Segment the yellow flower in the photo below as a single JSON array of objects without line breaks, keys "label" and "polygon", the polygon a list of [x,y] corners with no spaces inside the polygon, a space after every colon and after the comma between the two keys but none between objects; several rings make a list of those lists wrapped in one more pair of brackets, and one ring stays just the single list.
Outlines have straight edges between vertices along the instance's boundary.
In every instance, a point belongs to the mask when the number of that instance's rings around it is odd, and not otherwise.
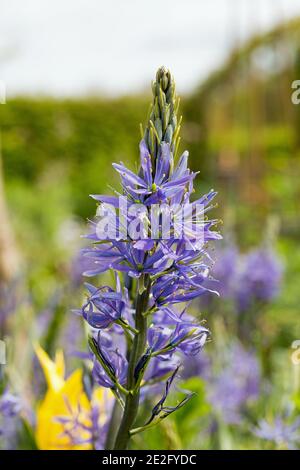
[{"label": "yellow flower", "polygon": [[[77,442],[80,441],[80,444],[75,444],[66,432],[72,430],[72,421],[76,416],[76,421],[88,427],[92,425],[90,415],[91,417],[92,405],[96,406],[101,410],[100,419],[100,424],[104,423],[107,418],[105,411],[105,391],[101,388],[96,389],[93,395],[91,404],[83,388],[82,379],[82,369],[75,370],[65,381],[65,366],[63,352],[57,350],[54,362],[52,361],[43,349],[37,345],[35,350],[45,376],[48,388],[45,397],[38,406],[36,416],[36,440],[38,448],[42,450],[52,450],[56,449],[67,450],[87,450],[92,448],[92,443],[86,442],[91,436],[89,431],[80,426],[75,429]],[[68,422],[64,424],[56,420],[61,417],[65,418]],[[111,401],[111,392],[108,398]]]}]

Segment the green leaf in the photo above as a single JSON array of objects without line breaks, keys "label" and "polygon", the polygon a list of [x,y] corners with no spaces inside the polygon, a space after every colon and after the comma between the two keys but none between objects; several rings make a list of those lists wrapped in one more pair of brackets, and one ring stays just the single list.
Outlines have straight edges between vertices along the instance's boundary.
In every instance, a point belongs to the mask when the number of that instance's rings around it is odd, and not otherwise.
[{"label": "green leaf", "polygon": [[21,428],[19,432],[18,439],[18,449],[23,450],[38,450],[38,447],[36,442],[33,428],[30,425],[27,420],[23,419],[22,418],[21,424]]}]

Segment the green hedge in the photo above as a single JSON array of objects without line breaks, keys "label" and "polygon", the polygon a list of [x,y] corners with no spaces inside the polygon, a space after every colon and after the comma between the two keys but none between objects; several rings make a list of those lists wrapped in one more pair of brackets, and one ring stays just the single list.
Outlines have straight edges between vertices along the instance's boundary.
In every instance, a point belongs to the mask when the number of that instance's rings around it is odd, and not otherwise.
[{"label": "green hedge", "polygon": [[118,100],[101,100],[97,99],[75,100],[25,99],[15,99],[0,107],[0,125],[2,137],[2,152],[5,176],[7,181],[18,180],[26,181],[33,186],[54,167],[60,168],[57,177],[57,184],[60,184],[60,171],[67,175],[71,186],[75,213],[85,217],[90,212],[87,200],[88,194],[105,190],[108,183],[112,184],[114,176],[111,167],[111,162],[120,160],[133,161],[138,157],[139,122],[144,121],[148,106],[148,100],[137,98],[126,98]]}]

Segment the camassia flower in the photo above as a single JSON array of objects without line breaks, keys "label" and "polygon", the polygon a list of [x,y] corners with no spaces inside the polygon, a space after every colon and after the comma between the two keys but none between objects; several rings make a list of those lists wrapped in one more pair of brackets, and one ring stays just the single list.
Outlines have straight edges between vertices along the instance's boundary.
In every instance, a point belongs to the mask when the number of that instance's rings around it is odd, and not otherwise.
[{"label": "camassia flower", "polygon": [[192,183],[195,176],[187,167],[187,160],[188,154],[186,151],[182,156],[174,172],[170,171],[174,166],[173,156],[171,152],[170,145],[164,142],[161,143],[161,150],[157,158],[155,173],[153,172],[151,156],[144,140],[140,142],[140,175],[136,175],[122,164],[112,164],[121,177],[123,189],[129,196],[132,201],[150,205],[166,201],[170,198],[174,199],[180,195],[182,200],[185,191],[186,185]]},{"label": "camassia flower", "polygon": [[283,266],[278,256],[271,248],[260,247],[251,251],[242,258],[241,268],[238,283],[239,288],[237,289],[236,296],[237,306],[240,313],[250,308],[258,302],[265,303],[272,301],[279,293],[283,271]]},{"label": "camassia flower", "polygon": [[[37,407],[36,418],[36,428],[35,435],[38,448],[42,450],[84,450],[96,448],[103,446],[107,432],[106,427],[112,395],[99,387],[94,390],[90,399],[84,390],[83,383],[82,370],[76,370],[65,380],[65,370],[64,359],[62,351],[57,351],[54,362],[38,344],[35,349],[44,373],[48,387],[45,397]],[[95,421],[95,414],[99,417]]]},{"label": "camassia flower", "polygon": [[158,326],[153,327],[148,329],[148,340],[153,356],[159,356],[172,355],[176,350],[181,351],[186,355],[195,355],[199,353],[204,345],[209,334],[209,331],[203,326],[195,324],[195,322],[180,322],[182,323],[177,323],[174,329]]},{"label": "camassia flower", "polygon": [[229,424],[239,424],[244,420],[245,412],[249,411],[249,406],[257,401],[261,388],[261,371],[258,359],[254,351],[247,349],[239,342],[235,342],[228,345],[223,344],[221,351],[215,351],[211,357],[206,354],[184,357],[184,368],[183,375],[185,378],[196,377],[200,377],[205,380],[206,393],[208,402],[211,404],[212,414],[223,422]]},{"label": "camassia flower", "polygon": [[299,449],[300,443],[300,418],[295,418],[292,422],[288,423],[285,421],[288,421],[279,415],[274,418],[276,419],[271,423],[265,420],[260,420],[259,424],[254,430],[255,435],[260,438],[274,443],[278,449],[285,449],[294,450]]},{"label": "camassia flower", "polygon": [[[267,239],[261,245],[245,253],[241,253],[236,245],[231,242],[227,242],[223,248],[215,251],[215,257],[216,261],[212,267],[212,277],[216,278],[217,282],[214,281],[210,282],[210,289],[217,288],[222,298],[222,303],[219,302],[219,307],[224,308],[224,299],[230,304],[231,311],[235,312],[240,324],[245,323],[243,335],[248,334],[251,329],[251,325],[261,310],[261,307],[272,302],[279,294],[282,281],[284,267],[282,261],[275,250],[270,245]],[[216,313],[218,306],[213,295],[208,295],[201,298],[199,302],[201,307],[208,308]]]},{"label": "camassia flower", "polygon": [[208,383],[208,398],[211,403],[214,410],[217,414],[221,415],[223,420],[228,423],[238,423],[242,420],[243,412],[250,403],[258,399],[261,383],[261,372],[258,360],[254,352],[250,350],[245,349],[240,343],[236,342],[222,352],[222,356],[218,360],[216,366],[218,370]]},{"label": "camassia flower", "polygon": [[93,375],[96,383],[104,387],[113,388],[115,383],[114,377],[120,385],[125,385],[127,376],[128,363],[121,353],[117,350],[105,349],[105,348],[98,346],[98,351],[101,351],[102,358],[103,364],[107,364],[107,366],[111,371],[113,379],[111,379],[109,375],[104,368],[95,358],[94,361]]},{"label": "camassia flower", "polygon": [[86,303],[82,308],[82,315],[93,328],[106,328],[115,322],[121,321],[126,312],[126,308],[128,304],[127,295],[126,293],[122,294],[119,279],[117,280],[117,290],[115,291],[108,286],[97,288],[87,282],[85,285],[90,294]]},{"label": "camassia flower", "polygon": [[[165,405],[170,388],[179,369],[179,354],[196,355],[201,351],[210,332],[186,313],[186,303],[208,292],[217,293],[210,288],[210,271],[211,259],[208,252],[208,244],[222,237],[213,228],[217,221],[208,218],[216,192],[212,190],[200,198],[193,200],[195,173],[188,168],[188,154],[185,150],[177,160],[177,154],[180,138],[180,121],[176,118],[179,102],[175,92],[175,83],[169,71],[162,67],[158,70],[153,87],[153,107],[139,146],[140,156],[139,167],[136,173],[122,163],[112,164],[121,179],[121,190],[112,195],[92,195],[99,204],[95,220],[90,223],[90,232],[86,237],[93,245],[85,248],[82,254],[92,262],[83,275],[94,276],[110,271],[118,272],[114,286],[100,286],[87,284],[88,297],[81,310],[82,315],[91,327],[89,345],[93,355],[93,377],[98,384],[113,391],[117,401],[124,411],[114,444],[110,443],[115,449],[126,449],[131,435],[143,430],[165,418],[178,407],[170,408]],[[165,391],[145,425],[135,430],[134,425],[139,409],[140,402],[151,386]],[[188,395],[178,406],[182,406],[192,395]],[[111,335],[110,341],[103,335],[104,329],[106,334]],[[120,348],[120,336],[124,339]],[[120,278],[126,287],[121,286]]]}]

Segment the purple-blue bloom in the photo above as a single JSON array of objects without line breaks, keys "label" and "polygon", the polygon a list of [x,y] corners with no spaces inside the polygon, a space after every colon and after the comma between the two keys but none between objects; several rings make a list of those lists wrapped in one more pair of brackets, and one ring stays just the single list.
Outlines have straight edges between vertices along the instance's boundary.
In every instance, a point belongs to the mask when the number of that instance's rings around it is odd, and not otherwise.
[{"label": "purple-blue bloom", "polygon": [[[116,438],[115,449],[123,449],[127,446],[138,411],[140,396],[144,396],[143,390],[161,383],[166,378],[165,393],[152,412],[152,416],[145,426],[162,419],[189,400],[190,394],[176,407],[168,407],[164,404],[179,366],[178,361],[181,354],[194,356],[201,351],[209,334],[208,330],[189,317],[184,308],[180,313],[175,309],[175,305],[189,302],[207,292],[217,294],[216,290],[210,289],[210,269],[211,261],[207,246],[209,242],[221,239],[220,234],[212,229],[218,221],[208,219],[207,212],[213,208],[211,202],[217,194],[213,190],[196,200],[191,200],[196,173],[191,172],[188,167],[188,153],[184,152],[176,162],[176,155],[179,143],[180,123],[177,119],[178,102],[175,93],[175,84],[169,72],[163,67],[157,71],[156,81],[153,86],[154,102],[150,118],[140,145],[140,164],[137,172],[133,172],[122,163],[112,165],[121,177],[121,191],[109,196],[96,194],[92,196],[99,204],[96,220],[92,221],[90,233],[86,237],[95,245],[82,251],[92,264],[83,275],[94,276],[110,271],[118,272],[126,281],[127,289],[123,288],[118,280],[115,290],[109,286],[99,287],[87,283],[89,295],[81,310],[82,315],[93,329],[89,344],[94,357],[93,377],[99,385],[113,389],[118,399],[124,402],[124,413]],[[115,339],[121,333],[125,340],[120,348]],[[112,340],[102,341],[102,329]]]},{"label": "purple-blue bloom", "polygon": [[210,332],[204,327],[193,322],[185,322],[177,323],[173,330],[167,327],[155,326],[148,330],[148,341],[152,352],[157,356],[168,356],[177,350],[182,352],[186,355],[191,356],[198,354],[203,347]]},{"label": "purple-blue bloom", "polygon": [[19,422],[18,418],[21,412],[22,408],[21,402],[19,398],[14,395],[7,390],[0,397],[0,448],[7,449],[11,449],[15,448],[16,444],[17,434]]},{"label": "purple-blue bloom", "polygon": [[296,418],[293,422],[288,424],[281,416],[277,416],[273,423],[268,422],[264,419],[259,422],[258,427],[254,431],[255,435],[262,439],[274,442],[278,446],[284,446],[290,449],[299,449],[300,443],[300,418]]},{"label": "purple-blue bloom", "polygon": [[21,410],[21,404],[19,399],[14,395],[7,391],[6,390],[0,398],[0,412],[3,417],[11,418],[17,415]]},{"label": "purple-blue bloom", "polygon": [[211,378],[212,360],[204,350],[202,353],[194,356],[188,356],[184,357],[182,373],[182,378],[187,379],[194,377],[197,377],[204,380],[208,382]]},{"label": "purple-blue bloom", "polygon": [[189,301],[204,294],[204,293],[211,292],[216,294],[218,293],[204,286],[207,279],[207,270],[202,273],[203,274],[193,273],[190,277],[185,274],[181,276],[175,273],[165,275],[161,276],[153,286],[152,291],[154,303],[158,307]]},{"label": "purple-blue bloom", "polygon": [[237,279],[239,258],[239,253],[237,247],[232,244],[226,246],[221,250],[217,250],[215,257],[216,257],[216,261],[212,268],[212,273],[214,277],[218,280],[218,290],[222,298],[231,299],[234,297],[236,289],[240,288],[239,287],[239,283]]},{"label": "purple-blue bloom", "polygon": [[[171,374],[180,364],[180,358],[175,355],[170,355],[170,357],[164,356],[166,357],[153,357],[150,362],[145,374],[145,384],[155,384]],[[151,388],[151,393],[156,393]],[[147,390],[149,393],[149,386]]]},{"label": "purple-blue bloom", "polygon": [[212,411],[222,418],[222,420],[229,424],[237,424],[241,422],[243,413],[247,408],[248,404],[258,399],[260,390],[261,380],[261,372],[259,362],[254,352],[244,348],[241,343],[235,342],[218,353],[216,351],[211,357],[204,353],[193,357],[184,358],[183,378],[198,377],[205,380],[206,384],[207,398],[212,407]]},{"label": "purple-blue bloom", "polygon": [[[218,290],[222,299],[225,299],[231,302],[231,306],[237,314],[242,314],[259,303],[267,303],[272,301],[279,294],[283,271],[283,266],[281,261],[275,251],[270,248],[263,246],[252,250],[244,254],[240,253],[237,247],[231,243],[216,251],[216,262],[212,265],[211,272],[211,277],[208,286],[212,289]],[[213,298],[208,291],[207,293],[201,300],[201,305],[216,308],[216,302],[213,303]]]},{"label": "purple-blue bloom", "polygon": [[82,314],[84,318],[89,324],[91,327],[99,329],[106,328],[115,322],[121,319],[125,313],[127,305],[127,301],[126,294],[122,293],[119,282],[118,281],[116,292],[108,286],[97,288],[87,282],[85,285],[90,294],[87,301],[82,308]]},{"label": "purple-blue bloom", "polygon": [[111,410],[112,400],[105,392],[102,397],[101,406],[95,399],[91,398],[91,411],[85,415],[83,420],[83,413],[79,403],[76,409],[69,405],[68,401],[65,402],[69,412],[68,416],[58,416],[55,420],[65,426],[63,434],[68,437],[70,443],[75,446],[83,444],[91,444],[95,450],[103,450],[105,445],[109,422],[108,421],[109,413]]},{"label": "purple-blue bloom", "polygon": [[177,198],[179,194],[183,196],[184,190],[187,184],[192,182],[195,175],[187,167],[187,159],[188,153],[186,152],[182,155],[176,168],[173,172],[174,160],[169,143],[162,142],[160,151],[157,158],[155,172],[153,171],[150,153],[143,139],[140,143],[140,172],[138,176],[122,164],[112,164],[121,177],[123,190],[125,194],[129,195],[132,201],[150,205],[160,203],[165,201],[169,198]]},{"label": "purple-blue bloom", "polygon": [[278,295],[281,282],[283,269],[282,264],[273,250],[269,249],[260,248],[247,254],[242,261],[242,267],[238,279],[238,287],[236,291],[237,306],[239,311],[243,311],[249,308],[256,301],[265,302],[269,302]]},{"label": "purple-blue bloom", "polygon": [[[99,346],[99,350],[100,350],[103,357],[103,360],[109,369],[110,374],[116,378],[121,385],[125,385],[127,375],[128,363],[125,357],[117,350],[109,349]],[[115,383],[99,361],[94,357],[93,378],[97,384],[106,388],[115,388]]]},{"label": "purple-blue bloom", "polygon": [[208,389],[208,398],[212,406],[214,411],[221,415],[223,420],[228,423],[236,424],[241,421],[242,413],[250,402],[254,401],[258,398],[260,389],[261,373],[259,363],[255,354],[251,351],[246,350],[241,344],[235,343],[227,350],[223,352],[222,356],[216,364],[217,369],[215,375],[209,380]]}]

